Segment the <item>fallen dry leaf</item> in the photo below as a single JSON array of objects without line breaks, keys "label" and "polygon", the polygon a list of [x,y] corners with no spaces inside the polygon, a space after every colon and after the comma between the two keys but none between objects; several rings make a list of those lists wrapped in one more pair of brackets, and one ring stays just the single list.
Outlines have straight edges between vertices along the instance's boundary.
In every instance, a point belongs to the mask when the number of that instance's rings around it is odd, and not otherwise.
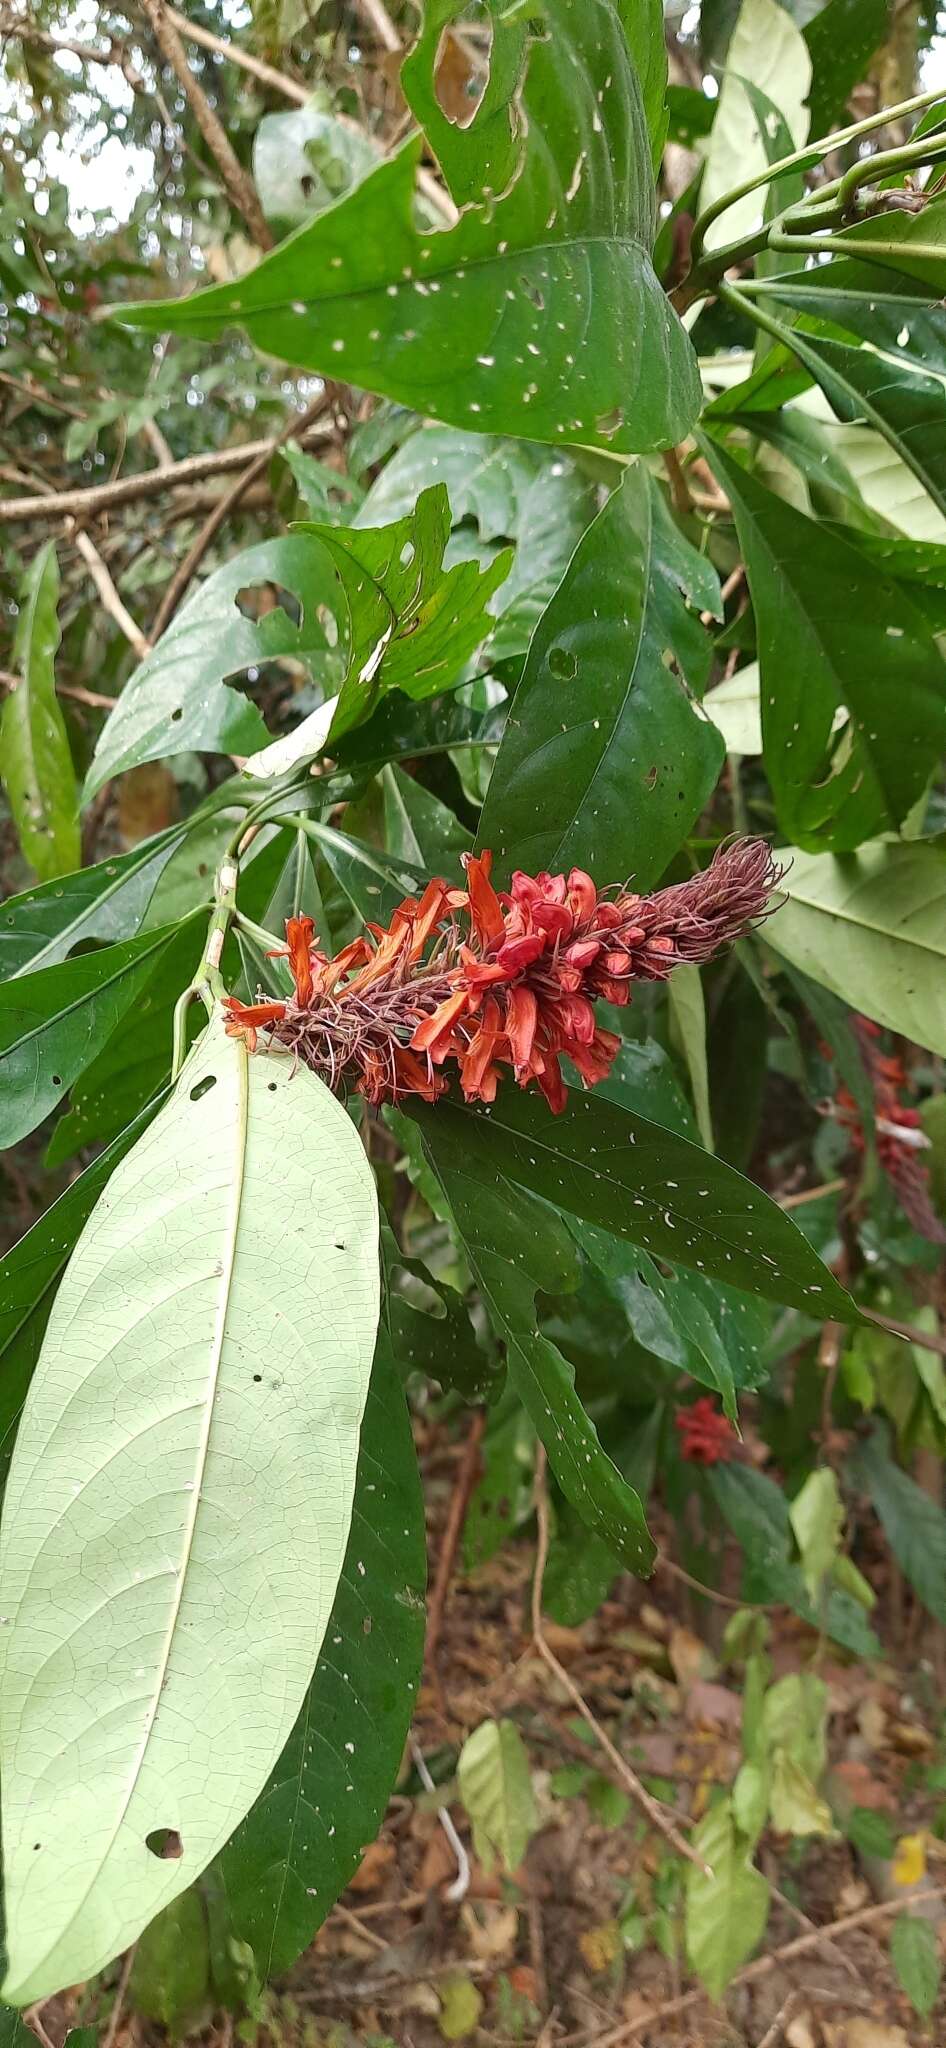
[{"label": "fallen dry leaf", "polygon": [[736,1731],[741,1727],[742,1701],[739,1695],[723,1685],[701,1678],[692,1685],[685,1703],[686,1716],[690,1722],[708,1728]]},{"label": "fallen dry leaf", "polygon": [[669,1644],[669,1658],[675,1676],[685,1694],[700,1680],[711,1680],[716,1670],[716,1662],[708,1648],[695,1633],[683,1626],[675,1626],[671,1632]]},{"label": "fallen dry leaf", "polygon": [[873,1751],[880,1748],[885,1744],[887,1728],[887,1716],[883,1707],[876,1698],[868,1697],[861,1702],[857,1714],[858,1729],[864,1740]]},{"label": "fallen dry leaf", "polygon": [[815,2048],[818,2040],[811,2014],[801,2013],[792,2018],[786,2026],[784,2038],[788,2048]]},{"label": "fallen dry leaf", "polygon": [[614,1919],[579,1934],[579,1947],[586,1965],[593,1974],[602,1974],[610,1970],[621,1954],[623,1944],[620,1927]]},{"label": "fallen dry leaf", "polygon": [[901,2027],[878,2022],[864,2017],[855,2017],[838,2022],[822,2022],[822,2029],[826,2048],[912,2048],[908,2038]]},{"label": "fallen dry leaf", "polygon": [[393,1842],[381,1837],[368,1847],[358,1869],[349,1884],[349,1889],[356,1893],[367,1893],[379,1888],[396,1863],[397,1853]]},{"label": "fallen dry leaf", "polygon": [[476,1960],[498,1964],[514,1952],[518,1936],[518,1914],[515,1905],[495,1903],[487,1900],[477,1903],[475,1908],[468,1902],[463,1903],[460,1915],[471,1953]]}]

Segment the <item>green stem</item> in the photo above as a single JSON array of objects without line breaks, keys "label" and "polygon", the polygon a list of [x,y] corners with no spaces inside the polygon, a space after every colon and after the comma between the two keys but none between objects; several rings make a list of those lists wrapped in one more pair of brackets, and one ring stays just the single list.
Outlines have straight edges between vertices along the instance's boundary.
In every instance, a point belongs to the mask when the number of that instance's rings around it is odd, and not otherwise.
[{"label": "green stem", "polygon": [[[236,910],[236,894],[239,870],[232,841],[216,874],[214,886],[214,907],[209,921],[206,942],[194,976],[176,1004],[173,1018],[172,1081],[177,1080],[186,1052],[186,1023],[188,1010],[195,999],[201,999],[208,1014],[212,1018],[214,1005],[226,992],[219,969],[225,939]],[[233,838],[238,843],[247,828],[244,822]]]},{"label": "green stem", "polygon": [[238,908],[235,913],[235,921],[238,928],[256,941],[262,949],[268,952],[284,950],[284,942],[250,918]]},{"label": "green stem", "polygon": [[923,110],[946,97],[942,87],[889,107],[843,129],[817,139],[772,164],[723,195],[699,216],[695,225],[691,245],[691,253],[694,266],[700,255],[710,226],[736,202],[777,179],[791,169],[812,168],[826,155],[893,121]]}]

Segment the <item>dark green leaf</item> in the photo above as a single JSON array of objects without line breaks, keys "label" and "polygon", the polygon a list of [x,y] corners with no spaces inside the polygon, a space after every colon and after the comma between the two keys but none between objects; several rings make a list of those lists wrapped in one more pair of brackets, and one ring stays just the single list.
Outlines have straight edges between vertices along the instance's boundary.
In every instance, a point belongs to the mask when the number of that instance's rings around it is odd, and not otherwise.
[{"label": "dark green leaf", "polygon": [[[127,683],[100,736],[83,794],[87,802],[107,780],[135,765],[192,749],[249,755],[269,739],[259,711],[240,691],[225,684],[276,657],[289,656],[307,663],[329,696],[338,686],[340,662],[326,631],[326,609],[332,615],[337,605],[337,583],[331,559],[320,545],[302,533],[263,542],[235,555],[194,591]],[[269,585],[289,599],[272,604]]]},{"label": "dark green leaf", "polygon": [[130,2009],[157,2023],[176,2039],[199,2024],[210,1990],[210,1957],[206,1911],[199,1890],[192,1886],[163,1909],[145,1930],[137,1942],[128,1987]]},{"label": "dark green leaf", "polygon": [[855,1806],[843,1821],[844,1833],[861,1856],[892,1860],[896,1852],[896,1834],[887,1815],[877,1809]]},{"label": "dark green leaf", "polygon": [[891,1548],[901,1568],[926,1608],[941,1623],[946,1624],[946,1516],[940,1506],[891,1460],[884,1431],[878,1430],[855,1450],[848,1466],[853,1483],[868,1495],[878,1515]]},{"label": "dark green leaf", "polygon": [[435,1128],[488,1186],[508,1178],[590,1222],[627,1238],[655,1255],[757,1294],[846,1322],[859,1320],[855,1306],[790,1219],[762,1191],[697,1146],[619,1107],[605,1084],[593,1093],[572,1094],[563,1113],[553,1119],[541,1098],[508,1087],[489,1111],[441,1103],[412,1110],[428,1143]]},{"label": "dark green leaf", "polygon": [[481,818],[477,843],[492,848],[501,878],[520,865],[532,872],[579,865],[593,869],[598,884],[624,881],[630,873],[645,889],[659,877],[711,793],[724,757],[722,737],[695,711],[684,682],[667,667],[668,652],[686,660],[691,622],[679,589],[693,553],[674,531],[674,554],[669,554],[656,490],[642,468],[634,466],[586,533],[533,638],[522,679],[514,698]]},{"label": "dark green leaf", "polygon": [[31,973],[63,961],[81,942],[93,939],[105,942],[134,936],[163,869],[182,842],[185,829],[175,826],[124,854],[8,898],[0,911],[0,974],[4,978]]},{"label": "dark green leaf", "polygon": [[[406,68],[405,86],[430,126],[458,202],[474,199],[455,227],[429,235],[414,226],[413,201],[422,138],[413,138],[343,201],[306,225],[235,284],[215,287],[183,302],[148,302],[121,313],[136,324],[211,337],[238,319],[258,346],[289,361],[387,394],[447,423],[518,435],[527,416],[531,439],[641,450],[681,440],[699,407],[699,384],[690,344],[658,284],[649,257],[656,222],[651,152],[640,88],[615,0],[542,0],[535,33],[523,9],[494,19],[489,85],[469,124],[461,129],[436,116],[431,71],[438,27],[461,10],[428,6],[420,55]],[[522,64],[527,66],[520,117],[516,96]],[[650,61],[662,69],[663,53],[648,39]],[[633,30],[635,47],[645,33],[638,15]]]},{"label": "dark green leaf", "polygon": [[472,846],[472,836],[451,811],[409,774],[393,764],[382,771],[386,847],[397,858],[406,858],[431,872],[461,881],[459,855]]},{"label": "dark green leaf", "polygon": [[575,1251],[560,1219],[545,1205],[530,1199],[483,1162],[477,1149],[468,1144],[464,1118],[440,1103],[432,1117],[420,1117],[425,1149],[449,1201],[454,1224],[496,1331],[503,1339],[509,1376],[547,1450],[551,1469],[563,1493],[590,1529],[610,1546],[628,1569],[640,1574],[650,1570],[655,1553],[638,1494],[629,1487],[602,1447],[595,1429],[575,1391],[573,1368],[536,1326],[535,1296],[538,1289],[553,1295],[574,1284]]},{"label": "dark green leaf", "polygon": [[743,1594],[747,1600],[788,1605],[813,1628],[824,1631],[855,1655],[870,1658],[880,1654],[880,1644],[867,1622],[862,1607],[846,1593],[832,1588],[817,1610],[811,1603],[799,1565],[791,1560],[791,1527],[786,1496],[766,1474],[736,1463],[717,1465],[706,1478],[717,1507],[745,1553]]},{"label": "dark green leaf", "polygon": [[711,457],[730,499],[745,562],[758,630],[763,736],[766,765],[784,832],[804,848],[849,851],[883,826],[900,824],[924,789],[930,769],[946,746],[946,668],[925,621],[901,588],[886,579],[849,542],[831,534],[766,489],[715,445]]},{"label": "dark green leaf", "polygon": [[427,879],[427,869],[400,858],[391,858],[381,851],[350,838],[333,827],[317,823],[310,828],[314,839],[333,875],[361,918],[381,923],[387,923],[395,907],[407,895],[421,892]]},{"label": "dark green leaf", "polygon": [[811,114],[811,135],[817,137],[824,135],[844,112],[851,92],[867,75],[872,56],[885,40],[891,15],[891,0],[830,0],[804,25],[803,32],[812,60],[812,83],[808,102]]},{"label": "dark green leaf", "polygon": [[351,1531],[345,1562],[315,1675],[296,1727],[263,1793],[222,1853],[220,1864],[236,1937],[251,1944],[264,1979],[284,1971],[312,1938],[348,1882],[380,1823],[399,1767],[421,1665],[424,1631],[425,1542],[423,1505],[409,1419],[400,1382],[383,1344],[378,1344],[362,1431]]},{"label": "dark green leaf", "polygon": [[12,657],[19,684],[7,698],[0,720],[0,768],[24,855],[43,881],[78,867],[80,858],[77,792],[67,732],[55,690],[54,660],[61,639],[57,611],[60,583],[55,543],[47,540],[35,556],[23,580]]},{"label": "dark green leaf", "polygon": [[946,244],[946,198],[932,198],[918,213],[888,210],[879,218],[872,214],[840,231],[832,238],[832,248],[838,255],[868,262],[913,278],[928,288],[933,298],[941,295]]},{"label": "dark green leaf", "polygon": [[143,988],[161,952],[174,935],[176,927],[167,927],[0,985],[0,1150],[16,1143],[60,1104],[67,1089],[106,1043]]}]

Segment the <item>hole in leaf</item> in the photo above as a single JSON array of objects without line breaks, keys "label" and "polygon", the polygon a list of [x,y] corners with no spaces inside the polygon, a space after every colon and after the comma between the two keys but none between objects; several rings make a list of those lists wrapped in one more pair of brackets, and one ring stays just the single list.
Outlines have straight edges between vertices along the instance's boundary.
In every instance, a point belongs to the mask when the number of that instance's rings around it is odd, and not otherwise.
[{"label": "hole in leaf", "polygon": [[169,1827],[162,1827],[150,1831],[146,1837],[146,1846],[152,1854],[161,1860],[179,1860],[184,1854],[182,1838],[177,1830]]},{"label": "hole in leaf", "polygon": [[216,1075],[206,1075],[190,1090],[190,1100],[196,1101],[202,1098],[216,1083]]},{"label": "hole in leaf", "polygon": [[276,1092],[277,1085],[275,1081],[271,1081],[267,1086],[268,1088],[268,1092]]},{"label": "hole in leaf", "polygon": [[524,275],[519,278],[520,286],[525,295],[540,312],[545,310],[545,301],[544,296],[537,284]]},{"label": "hole in leaf", "polygon": [[401,566],[407,568],[412,564],[415,554],[415,549],[412,542],[407,541],[401,551],[399,559]]},{"label": "hole in leaf", "polygon": [[280,608],[286,614],[293,626],[298,627],[302,623],[303,611],[298,598],[288,589],[275,583],[267,582],[243,587],[235,593],[234,602],[238,610],[247,618],[257,622]]},{"label": "hole in leaf", "polygon": [[183,711],[182,707],[176,707],[171,714],[171,718],[172,722],[179,722],[183,717]]},{"label": "hole in leaf", "polygon": [[621,407],[617,406],[599,416],[596,421],[596,432],[610,438],[619,429],[623,422],[623,415]]},{"label": "hole in leaf", "polygon": [[559,646],[555,646],[549,651],[548,662],[550,671],[557,679],[566,680],[574,680],[578,671],[577,657],[569,649]]},{"label": "hole in leaf", "polygon": [[62,1077],[56,1074],[51,1077],[53,1087],[62,1087]]},{"label": "hole in leaf", "polygon": [[442,33],[434,64],[434,92],[441,112],[452,125],[462,130],[472,125],[488,82],[492,56],[493,34],[492,22],[477,22],[475,32],[465,36],[462,42],[447,29]]},{"label": "hole in leaf", "polygon": [[254,1383],[261,1383],[262,1379],[262,1375],[259,1373],[253,1373],[253,1379]]}]

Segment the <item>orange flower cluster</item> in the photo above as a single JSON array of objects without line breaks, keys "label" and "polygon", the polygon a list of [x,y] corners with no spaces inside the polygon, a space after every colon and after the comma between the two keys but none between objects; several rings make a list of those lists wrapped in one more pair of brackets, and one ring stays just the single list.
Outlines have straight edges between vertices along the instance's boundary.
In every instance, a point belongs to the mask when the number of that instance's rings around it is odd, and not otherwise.
[{"label": "orange flower cluster", "polygon": [[680,1436],[680,1452],[684,1460],[708,1466],[723,1462],[731,1462],[738,1452],[738,1440],[732,1426],[725,1416],[718,1412],[709,1396],[705,1396],[678,1412],[673,1419]]},{"label": "orange flower cluster", "polygon": [[[853,1020],[853,1028],[873,1092],[875,1112],[875,1138],[878,1160],[892,1185],[902,1209],[918,1233],[932,1243],[946,1244],[946,1227],[936,1213],[931,1200],[929,1175],[921,1155],[929,1146],[917,1108],[902,1100],[912,1084],[901,1057],[884,1054],[879,1046],[880,1028],[874,1021],[858,1014]],[[854,1153],[861,1156],[867,1147],[857,1103],[844,1083],[839,1084],[832,1110],[848,1133]]]},{"label": "orange flower cluster", "polygon": [[704,961],[763,917],[779,873],[763,840],[746,840],[719,849],[707,871],[645,897],[623,891],[600,893],[587,873],[513,875],[509,892],[497,892],[491,881],[491,854],[465,857],[466,889],[454,889],[438,878],[398,907],[387,929],[373,924],[333,959],[318,950],[311,918],[289,919],[286,948],[295,986],[295,998],[247,1005],[228,997],[228,1028],[255,1046],[260,1029],[294,1051],[335,1089],[353,1087],[375,1103],[413,1093],[432,1101],[448,1087],[448,1067],[456,1067],[465,1099],[492,1102],[505,1069],[521,1087],[536,1083],[556,1113],[567,1101],[560,1061],[566,1055],[588,1087],[607,1076],[621,1040],[596,1022],[595,1000],[625,1005],[634,979],[665,980],[681,961]]}]

